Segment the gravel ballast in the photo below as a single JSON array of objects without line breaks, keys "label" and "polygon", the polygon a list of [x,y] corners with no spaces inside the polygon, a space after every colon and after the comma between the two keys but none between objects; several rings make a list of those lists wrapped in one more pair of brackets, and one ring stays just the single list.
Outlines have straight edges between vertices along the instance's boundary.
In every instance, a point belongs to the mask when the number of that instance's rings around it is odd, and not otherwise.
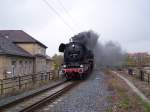
[{"label": "gravel ballast", "polygon": [[108,96],[112,95],[111,94],[111,91],[108,91],[107,86],[106,80],[106,76],[98,70],[95,70],[87,80],[85,80],[77,86],[65,94],[54,102],[49,104],[41,109],[36,111],[45,112],[106,112],[110,105],[111,105],[108,100]]}]

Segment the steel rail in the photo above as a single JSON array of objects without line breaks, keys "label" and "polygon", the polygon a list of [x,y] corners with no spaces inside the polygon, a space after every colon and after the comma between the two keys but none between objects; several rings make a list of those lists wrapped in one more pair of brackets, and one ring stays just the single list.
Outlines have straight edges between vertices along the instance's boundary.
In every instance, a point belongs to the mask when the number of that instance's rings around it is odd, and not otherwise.
[{"label": "steel rail", "polygon": [[51,87],[39,92],[29,96],[23,98],[9,104],[3,106],[0,110],[3,112],[13,111],[14,112],[30,112],[35,110],[36,109],[37,109],[45,104],[45,103],[50,102],[64,93],[68,91],[72,88],[77,84],[79,83],[79,81],[75,82],[70,82],[64,81]]},{"label": "steel rail", "polygon": [[60,96],[68,91],[76,85],[79,83],[75,82],[72,82],[71,84],[60,90],[51,95],[36,103],[32,105],[31,105],[28,107],[22,110],[21,112],[32,112],[39,108],[40,107],[47,103],[52,103],[53,101],[54,100]]}]

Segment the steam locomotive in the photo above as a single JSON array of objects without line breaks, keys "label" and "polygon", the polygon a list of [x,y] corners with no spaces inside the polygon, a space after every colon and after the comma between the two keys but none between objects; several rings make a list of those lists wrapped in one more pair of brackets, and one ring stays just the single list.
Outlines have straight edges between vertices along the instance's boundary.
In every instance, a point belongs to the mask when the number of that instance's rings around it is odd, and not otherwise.
[{"label": "steam locomotive", "polygon": [[92,51],[88,49],[84,43],[81,42],[83,41],[77,40],[75,39],[77,38],[72,38],[71,42],[70,42],[66,44],[61,43],[59,47],[59,52],[63,52],[64,54],[64,63],[62,65],[62,71],[65,76],[67,80],[78,79],[85,79],[92,70],[93,68],[94,56]]}]

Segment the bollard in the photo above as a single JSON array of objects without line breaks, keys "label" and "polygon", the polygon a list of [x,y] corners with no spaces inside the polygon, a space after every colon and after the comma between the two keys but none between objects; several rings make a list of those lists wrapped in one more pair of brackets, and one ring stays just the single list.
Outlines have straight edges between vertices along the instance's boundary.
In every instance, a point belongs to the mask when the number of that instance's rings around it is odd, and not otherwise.
[{"label": "bollard", "polygon": [[131,75],[133,75],[133,71],[130,67],[128,70],[128,74]]}]

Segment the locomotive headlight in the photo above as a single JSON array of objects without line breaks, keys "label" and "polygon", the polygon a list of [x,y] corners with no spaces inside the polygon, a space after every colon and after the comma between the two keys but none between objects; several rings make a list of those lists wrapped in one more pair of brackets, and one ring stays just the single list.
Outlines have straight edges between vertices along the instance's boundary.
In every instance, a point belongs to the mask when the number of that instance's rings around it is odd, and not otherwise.
[{"label": "locomotive headlight", "polygon": [[79,66],[82,68],[85,66],[81,65]]},{"label": "locomotive headlight", "polygon": [[63,65],[64,68],[66,68],[66,65]]},{"label": "locomotive headlight", "polygon": [[74,48],[75,46],[73,43],[72,47]]}]

